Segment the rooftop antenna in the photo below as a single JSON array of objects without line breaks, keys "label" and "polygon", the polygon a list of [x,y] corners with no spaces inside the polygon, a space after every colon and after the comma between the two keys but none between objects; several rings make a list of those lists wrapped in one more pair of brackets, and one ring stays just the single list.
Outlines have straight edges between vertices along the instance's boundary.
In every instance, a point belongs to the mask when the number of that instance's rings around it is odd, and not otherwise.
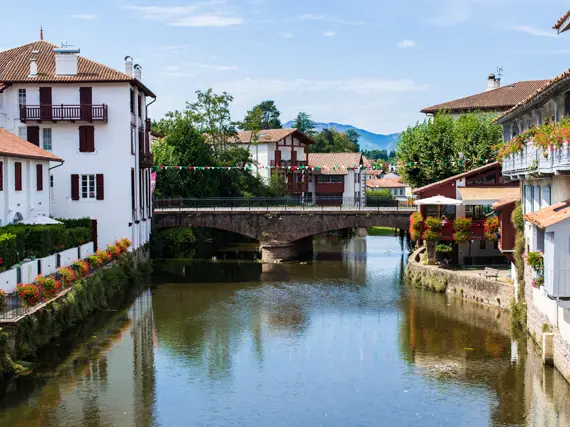
[{"label": "rooftop antenna", "polygon": [[500,81],[501,81],[503,76],[503,67],[502,65],[497,67],[497,74],[496,72],[497,80]]},{"label": "rooftop antenna", "polygon": [[40,26],[40,40],[43,41],[44,39],[43,30],[43,26]]},{"label": "rooftop antenna", "polygon": [[73,46],[69,44],[68,43],[67,41],[63,42],[62,40],[61,45],[60,47],[63,48],[69,48]]}]

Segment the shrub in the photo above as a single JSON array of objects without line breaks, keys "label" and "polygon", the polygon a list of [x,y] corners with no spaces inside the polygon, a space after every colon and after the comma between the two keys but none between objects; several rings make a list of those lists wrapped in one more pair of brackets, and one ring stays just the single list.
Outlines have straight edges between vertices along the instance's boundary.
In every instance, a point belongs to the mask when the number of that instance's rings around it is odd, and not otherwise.
[{"label": "shrub", "polygon": [[65,267],[58,270],[58,275],[62,282],[63,286],[67,287],[71,285],[77,280],[77,276],[74,270],[69,267]]},{"label": "shrub", "polygon": [[438,244],[436,247],[436,252],[443,253],[452,253],[453,251],[453,250],[452,246],[444,244]]},{"label": "shrub", "polygon": [[490,217],[485,221],[484,228],[484,234],[487,241],[496,241],[497,239],[497,235],[499,228],[499,218],[495,216],[491,217]]},{"label": "shrub", "polygon": [[185,227],[181,227],[164,230],[158,233],[153,233],[153,245],[156,251],[157,257],[180,257],[192,250],[196,241],[196,238],[191,228]]},{"label": "shrub", "polygon": [[7,301],[7,295],[5,291],[1,289],[0,290],[0,312],[4,311],[6,307]]},{"label": "shrub", "polygon": [[82,245],[90,241],[91,239],[91,232],[89,228],[81,227],[72,228],[66,229],[66,247],[70,248]]},{"label": "shrub", "polygon": [[74,219],[70,219],[56,218],[56,220],[62,223],[63,223],[64,227],[69,229],[78,228],[87,228],[91,231],[91,219],[87,217],[83,217],[85,218]]},{"label": "shrub", "polygon": [[100,250],[98,250],[95,255],[96,256],[101,260],[101,264],[104,265],[110,262],[112,258],[110,254],[106,251]]},{"label": "shrub", "polygon": [[518,201],[516,205],[516,206],[512,213],[511,218],[511,220],[516,229],[521,232],[524,232],[524,218],[522,206]]},{"label": "shrub", "polygon": [[117,245],[109,245],[107,248],[107,252],[111,255],[112,259],[118,259],[120,256],[122,251],[121,250]]},{"label": "shrub", "polygon": [[51,276],[46,277],[39,274],[34,281],[34,283],[42,292],[44,299],[51,299],[55,297],[61,291],[61,286],[59,282],[55,280],[55,278]]},{"label": "shrub", "polygon": [[441,220],[437,218],[433,217],[428,217],[425,221],[426,230],[424,233],[424,239],[428,241],[434,242],[439,240],[441,236],[441,231],[442,227]]},{"label": "shrub", "polygon": [[423,229],[423,218],[420,212],[413,212],[410,217],[410,223],[409,232],[412,240],[417,241],[421,238]]},{"label": "shrub", "polygon": [[454,220],[453,224],[455,233],[453,235],[453,239],[458,243],[464,243],[468,241],[471,237],[470,228],[472,224],[472,219],[459,217]]},{"label": "shrub", "polygon": [[0,235],[0,257],[2,260],[2,265],[4,269],[10,268],[18,262],[17,241],[17,236],[12,233],[8,233]]},{"label": "shrub", "polygon": [[88,262],[79,260],[73,262],[72,266],[76,273],[77,277],[78,278],[82,278],[86,276],[89,272],[89,266]]},{"label": "shrub", "polygon": [[527,259],[530,266],[535,272],[541,275],[544,273],[544,257],[542,253],[537,251],[535,252],[529,252],[528,255]]},{"label": "shrub", "polygon": [[100,267],[103,263],[101,259],[95,255],[90,255],[87,260],[89,264],[92,269]]},{"label": "shrub", "polygon": [[39,303],[40,299],[40,294],[38,286],[31,284],[24,285],[22,284],[17,285],[17,290],[20,297],[23,305],[27,307],[32,307]]}]

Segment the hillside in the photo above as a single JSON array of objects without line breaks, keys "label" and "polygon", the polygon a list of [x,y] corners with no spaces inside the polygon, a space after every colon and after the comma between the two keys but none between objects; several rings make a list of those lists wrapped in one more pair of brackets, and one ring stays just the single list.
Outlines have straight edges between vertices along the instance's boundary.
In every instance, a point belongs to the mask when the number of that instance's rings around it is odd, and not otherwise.
[{"label": "hillside", "polygon": [[[361,149],[366,150],[384,149],[388,150],[392,150],[395,148],[399,134],[390,134],[386,135],[373,133],[353,126],[335,123],[328,123],[316,122],[316,130],[319,131],[326,129],[333,128],[339,132],[344,132],[350,129],[352,129],[358,132],[360,136],[360,141],[359,141]],[[294,123],[293,121],[289,121],[282,126],[286,128],[292,127]]]}]

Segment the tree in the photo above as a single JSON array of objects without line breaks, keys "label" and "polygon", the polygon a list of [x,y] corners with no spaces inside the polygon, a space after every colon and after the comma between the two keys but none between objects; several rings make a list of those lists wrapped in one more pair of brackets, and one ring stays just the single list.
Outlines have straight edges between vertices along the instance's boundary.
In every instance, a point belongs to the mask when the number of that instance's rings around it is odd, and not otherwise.
[{"label": "tree", "polygon": [[457,120],[444,113],[438,113],[433,119],[429,119],[408,128],[400,135],[396,152],[397,157],[400,162],[399,172],[407,183],[416,188],[441,180],[462,172],[485,164],[492,158],[496,158],[496,151],[493,147],[502,142],[502,133],[500,127],[492,123],[493,116],[483,113],[472,113],[462,116]]},{"label": "tree", "polygon": [[250,110],[247,113],[244,119],[240,124],[240,128],[244,130],[255,131],[273,129],[282,129],[282,124],[280,120],[280,112],[277,108],[274,101],[270,100],[266,100],[255,106]]},{"label": "tree", "polygon": [[345,133],[346,136],[350,142],[353,146],[353,148],[352,146],[354,152],[360,152],[359,140],[360,136],[360,135],[356,130],[352,129],[348,129]]},{"label": "tree", "polygon": [[312,135],[316,132],[314,130],[315,128],[315,122],[312,120],[310,115],[304,112],[299,112],[294,122],[293,127],[297,129],[303,133],[308,135]]},{"label": "tree", "polygon": [[278,197],[287,194],[288,187],[287,183],[284,178],[284,177],[279,175],[278,171],[274,171],[271,175],[270,180],[268,187],[268,196],[274,197]]},{"label": "tree", "polygon": [[358,142],[353,142],[357,137],[355,132],[349,136],[347,133],[340,133],[333,128],[324,129],[319,133],[314,136],[315,144],[309,147],[310,152],[317,153],[348,152],[358,152],[359,148]]}]

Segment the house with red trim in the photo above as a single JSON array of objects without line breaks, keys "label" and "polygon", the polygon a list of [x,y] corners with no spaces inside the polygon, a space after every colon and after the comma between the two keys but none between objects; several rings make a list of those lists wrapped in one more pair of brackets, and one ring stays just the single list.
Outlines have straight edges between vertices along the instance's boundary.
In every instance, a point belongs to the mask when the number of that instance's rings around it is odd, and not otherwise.
[{"label": "house with red trim", "polygon": [[[512,181],[506,182],[502,175],[500,162],[493,162],[417,189],[413,191],[418,200],[441,196],[458,201],[459,205],[424,205],[419,208],[423,218],[434,217],[442,219],[442,232],[441,241],[452,243],[454,231],[453,220],[460,217],[471,218],[472,222],[470,231],[471,237],[468,242],[454,245],[453,257],[455,262],[464,265],[480,266],[499,265],[508,265],[509,261],[500,250],[499,242],[487,241],[484,234],[484,225],[488,217],[494,214],[493,204],[505,199],[515,198],[519,193],[518,182]],[[502,249],[506,251],[512,251],[515,243],[505,240]],[[510,234],[512,229],[507,225],[505,220],[503,233]]]}]

